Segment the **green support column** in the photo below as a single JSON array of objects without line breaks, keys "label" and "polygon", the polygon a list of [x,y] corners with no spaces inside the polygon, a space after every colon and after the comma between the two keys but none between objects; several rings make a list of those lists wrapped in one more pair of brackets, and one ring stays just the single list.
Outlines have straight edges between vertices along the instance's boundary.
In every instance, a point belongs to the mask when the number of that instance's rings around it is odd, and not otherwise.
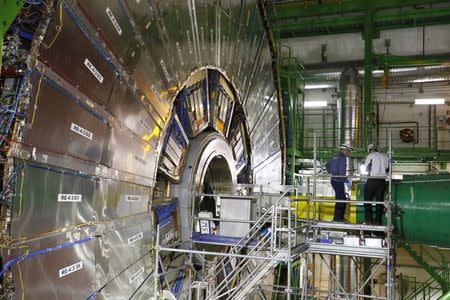
[{"label": "green support column", "polygon": [[366,14],[364,22],[364,36],[365,46],[364,69],[364,95],[363,104],[364,116],[364,120],[363,129],[364,127],[362,146],[365,146],[372,141],[372,131],[373,127],[372,118],[372,77],[373,63],[372,40],[374,33],[374,29],[372,20],[373,16],[373,12],[369,10]]},{"label": "green support column", "polygon": [[[24,3],[23,1],[9,0],[0,0],[0,45],[3,46],[3,40],[5,33],[20,10]],[[1,70],[2,60],[2,51],[0,51],[0,68]]]},{"label": "green support column", "polygon": [[[372,141],[372,75],[373,63],[372,40],[374,32],[373,23],[373,11],[367,11],[364,22],[364,36],[365,46],[364,69],[364,88],[363,111],[364,109],[363,139],[361,145],[364,147]],[[371,262],[369,258],[363,258],[364,281],[370,277]],[[364,288],[364,295],[371,295],[371,287],[369,282]]]},{"label": "green support column", "polygon": [[[371,271],[371,259],[369,258],[363,258],[363,270],[364,276],[363,280],[364,282],[368,280],[370,278],[371,274],[370,269]],[[364,295],[366,295],[370,296],[371,294],[371,289],[370,282],[364,286]]]}]

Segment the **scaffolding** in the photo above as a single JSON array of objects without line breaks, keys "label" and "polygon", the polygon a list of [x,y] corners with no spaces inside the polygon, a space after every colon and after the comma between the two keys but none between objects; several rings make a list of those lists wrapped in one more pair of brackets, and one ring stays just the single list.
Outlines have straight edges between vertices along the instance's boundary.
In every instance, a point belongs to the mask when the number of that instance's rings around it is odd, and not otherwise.
[{"label": "scaffolding", "polygon": [[[282,186],[274,193],[274,186],[241,185],[230,193],[205,194],[201,193],[192,193],[191,198],[208,196],[226,198],[235,198],[252,202],[254,206],[253,218],[248,220],[215,218],[200,218],[192,215],[191,242],[186,245],[162,246],[156,243],[156,263],[161,264],[160,253],[185,253],[189,258],[188,266],[193,266],[197,260],[201,262],[201,271],[199,276],[190,271],[186,299],[248,299],[250,294],[263,299],[267,299],[267,291],[278,293],[283,291],[287,300],[312,298],[319,299],[395,299],[394,285],[395,269],[392,215],[392,179],[390,175],[386,177],[364,176],[343,176],[355,179],[384,178],[388,183],[388,193],[383,202],[349,200],[345,199],[329,200],[320,199],[316,194],[317,180],[331,177],[317,173],[317,149],[315,145],[313,172],[306,178],[307,182],[306,190],[297,186]],[[385,207],[386,225],[352,224],[337,222],[326,222],[318,218],[315,203],[325,202],[348,203],[355,205],[380,204]],[[208,222],[248,223],[250,228],[241,238],[204,240],[194,236],[195,223],[202,220]],[[285,284],[275,284],[267,289],[267,284],[262,283],[264,279],[279,263],[286,264]],[[337,270],[336,261],[342,261],[342,257],[346,257],[349,264],[355,267],[356,275],[352,284],[343,284],[342,271]],[[352,236],[354,244],[342,243],[321,238],[324,231],[339,235],[346,236],[348,232],[360,232],[360,237]],[[329,284],[325,291],[320,286],[320,279],[316,282],[317,262],[319,258],[328,272]],[[367,287],[374,282],[374,278],[381,270],[385,272],[385,283],[378,285],[384,287],[384,292],[368,291]],[[291,269],[295,266],[301,265],[298,286],[293,286]],[[306,202],[307,213],[305,218],[300,219],[297,214],[299,202]],[[197,244],[220,246],[225,246],[220,250],[200,250]],[[163,266],[160,271],[155,273],[155,284],[161,283],[165,272]],[[385,238],[367,237],[368,233],[383,233]],[[376,246],[363,243],[369,239],[380,241]],[[392,148],[389,142],[389,163],[392,171]],[[213,263],[206,267],[205,257],[209,257]],[[299,198],[300,193],[305,194],[307,198]],[[163,283],[169,288],[169,282]]]}]

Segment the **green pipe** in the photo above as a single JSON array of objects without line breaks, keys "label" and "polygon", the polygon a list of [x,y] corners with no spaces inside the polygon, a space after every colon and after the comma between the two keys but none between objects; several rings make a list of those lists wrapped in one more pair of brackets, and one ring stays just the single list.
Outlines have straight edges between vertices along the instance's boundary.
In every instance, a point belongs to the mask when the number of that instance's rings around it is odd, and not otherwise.
[{"label": "green pipe", "polygon": [[378,67],[384,68],[386,66],[392,67],[411,66],[436,65],[443,64],[447,64],[450,62],[450,58],[448,55],[444,56],[435,55],[425,56],[406,56],[384,55],[377,55],[375,59],[376,63],[377,63]]},{"label": "green pipe", "polygon": [[363,130],[364,128],[361,144],[362,146],[366,146],[368,143],[372,142],[372,131],[373,127],[372,120],[372,72],[373,68],[372,61],[373,56],[372,47],[372,42],[373,34],[374,30],[372,20],[373,14],[370,10],[366,15],[364,25],[365,56],[364,59],[364,99],[363,103],[364,119]]},{"label": "green pipe", "polygon": [[278,19],[286,18],[301,17],[307,17],[339,14],[359,12],[363,12],[369,9],[374,10],[398,8],[406,6],[412,6],[424,4],[431,4],[447,2],[443,0],[382,0],[372,1],[350,0],[340,1],[342,0],[333,2],[327,1],[328,3],[316,3],[297,1],[293,1],[274,3]]},{"label": "green pipe", "polygon": [[394,221],[395,228],[401,239],[409,242],[414,243],[445,247],[450,247],[450,218],[448,217],[450,214],[450,174],[443,175],[415,176],[404,176],[404,180],[393,183],[392,196],[397,208],[398,216]]},{"label": "green pipe", "polygon": [[[392,182],[392,200],[395,205],[393,213],[393,224],[400,244],[410,243],[449,248],[450,246],[450,218],[448,217],[450,214],[450,174],[441,174],[437,175],[404,175],[402,180]],[[363,199],[364,191],[364,184],[359,184],[357,192],[357,200]],[[363,208],[358,209],[358,220],[363,216]]]},{"label": "green pipe", "polygon": [[[370,278],[371,274],[370,269],[371,271],[371,259],[369,258],[363,258],[363,267],[364,279],[363,277],[364,282],[368,280]],[[364,295],[371,295],[371,287],[370,283],[369,283],[364,286]]]},{"label": "green pipe", "polygon": [[335,34],[349,32],[360,32],[364,29],[365,23],[365,19],[368,14],[373,14],[373,20],[374,27],[377,31],[390,29],[412,27],[445,24],[450,24],[450,8],[439,7],[437,8],[430,8],[418,9],[390,12],[378,12],[374,11],[369,8],[359,11],[357,15],[345,15],[337,17],[333,16],[309,19],[302,19],[299,15],[295,21],[281,21],[278,18],[278,24],[274,24],[273,29],[282,33],[286,32],[291,35],[300,36],[328,34]]}]

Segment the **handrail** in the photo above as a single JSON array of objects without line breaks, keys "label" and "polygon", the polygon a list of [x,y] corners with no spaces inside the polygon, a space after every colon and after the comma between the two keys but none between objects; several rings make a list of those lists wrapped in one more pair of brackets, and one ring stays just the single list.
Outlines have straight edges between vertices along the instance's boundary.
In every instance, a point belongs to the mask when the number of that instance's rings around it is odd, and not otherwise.
[{"label": "handrail", "polygon": [[[298,191],[298,187],[290,187],[280,195],[275,203],[264,213],[241,239],[229,251],[229,253],[236,253],[241,250],[250,242],[251,242],[255,235],[259,233],[262,225],[266,223],[272,218],[272,226],[273,228],[277,217],[278,210],[278,206],[282,205],[282,201],[286,201],[286,196],[293,191]],[[252,258],[242,259],[233,269],[230,273],[226,275],[226,280],[224,280],[219,284],[210,292],[211,296],[227,287],[229,281],[234,279],[238,275],[240,271],[248,267]],[[252,255],[264,250],[267,242],[276,240],[276,231],[272,228],[272,234],[264,236],[250,251],[248,254]],[[228,258],[225,257],[218,261],[216,265],[217,270],[210,273],[203,279],[204,282],[208,282],[219,274],[221,270],[219,266],[225,264]],[[262,267],[266,266],[268,262],[262,261],[251,274],[253,274]],[[270,251],[273,255],[275,247],[273,243],[270,243],[271,246]],[[288,203],[290,207],[292,200],[290,197]],[[290,237],[289,239],[289,247],[291,246]],[[293,233],[289,232],[289,236]],[[291,220],[288,221],[290,225]],[[247,277],[248,280],[251,277]]]},{"label": "handrail", "polygon": [[[213,295],[221,290],[226,287],[228,282],[233,280],[239,273],[241,270],[245,269],[250,262],[253,258],[249,257],[250,258],[243,259],[238,263],[230,273],[226,276],[226,280],[224,280],[211,291],[212,296]],[[264,247],[270,239],[267,239],[260,247]],[[249,255],[253,255],[254,254],[252,253],[256,251],[251,251],[250,253],[249,251]],[[269,261],[262,261],[262,263],[266,262],[267,263]]]},{"label": "handrail", "polygon": [[[260,222],[261,223],[266,223],[269,218],[270,217],[271,217],[272,208],[270,208],[264,215],[260,217],[257,221],[250,229],[247,234],[242,237],[229,251],[231,253],[236,253],[240,251],[241,249],[245,247],[246,244],[254,238],[255,233],[259,233],[258,231],[254,231],[254,230]],[[213,277],[217,276],[220,270],[215,271],[217,272],[213,272],[204,278],[204,282],[212,278]],[[227,257],[223,257],[222,259],[217,262],[217,266],[224,263],[228,258]],[[253,231],[252,235],[249,233]]]}]

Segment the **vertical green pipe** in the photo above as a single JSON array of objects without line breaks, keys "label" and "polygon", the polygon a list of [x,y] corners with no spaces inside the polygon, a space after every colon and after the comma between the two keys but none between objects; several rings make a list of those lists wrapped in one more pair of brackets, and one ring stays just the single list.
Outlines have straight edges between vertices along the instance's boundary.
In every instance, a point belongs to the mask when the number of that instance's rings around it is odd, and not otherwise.
[{"label": "vertical green pipe", "polygon": [[290,153],[291,157],[290,176],[290,184],[294,184],[295,172],[295,143],[296,139],[294,131],[294,117],[295,119],[294,110],[294,98],[295,96],[293,92],[293,83],[294,79],[293,72],[293,59],[289,52],[288,65],[288,91],[289,95],[288,96],[289,102],[288,106],[289,108],[288,115],[289,119],[290,137],[290,141],[291,141],[290,145],[291,149]]},{"label": "vertical green pipe", "polygon": [[299,148],[300,150],[304,150],[306,142],[305,144],[304,124],[305,120],[304,119],[304,109],[302,109],[303,105],[304,105],[305,95],[304,90],[300,90],[301,99],[300,97],[299,97],[297,105],[297,110],[299,113],[299,117],[301,113],[301,123],[300,121],[298,130],[299,134],[299,138],[300,142],[299,143],[300,147]]},{"label": "vertical green pipe", "polygon": [[373,12],[370,10],[368,10],[365,17],[364,24],[365,58],[364,56],[364,100],[363,104],[364,110],[364,132],[363,137],[362,146],[365,146],[372,141],[372,76],[372,72],[373,68],[372,61],[373,57],[372,46],[372,40],[374,32],[373,24],[372,20],[373,16]]},{"label": "vertical green pipe", "polygon": [[[370,258],[363,258],[363,271],[364,275],[363,282],[365,282],[371,275],[371,271],[370,273],[371,267],[371,262]],[[364,286],[364,295],[366,295],[370,296],[371,294],[371,288],[370,283],[369,283]]]},{"label": "vertical green pipe", "polygon": [[434,136],[433,135],[434,141],[433,145],[435,150],[439,149],[438,148],[438,130],[436,120],[436,106],[434,106],[434,111],[433,118],[434,116],[432,123],[433,128],[433,132]]},{"label": "vertical green pipe", "polygon": [[[24,4],[24,2],[22,1],[6,0],[0,0],[0,46],[3,46],[3,40],[4,36],[12,22]],[[2,52],[0,49],[0,68],[1,70],[2,60]]]}]

